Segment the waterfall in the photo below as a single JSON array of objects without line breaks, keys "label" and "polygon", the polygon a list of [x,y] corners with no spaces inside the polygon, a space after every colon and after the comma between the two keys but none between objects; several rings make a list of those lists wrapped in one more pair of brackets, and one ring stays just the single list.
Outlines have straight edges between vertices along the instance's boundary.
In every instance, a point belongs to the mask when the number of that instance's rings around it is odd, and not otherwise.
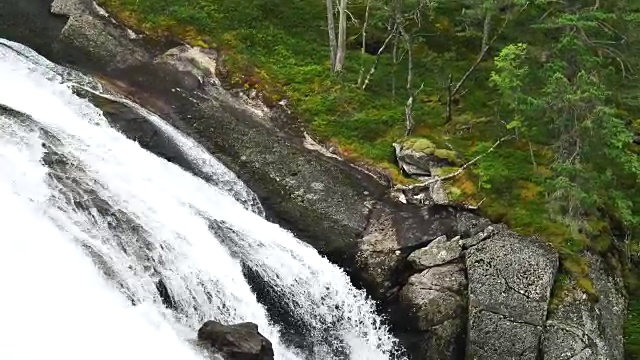
[{"label": "waterfall", "polygon": [[[114,94],[103,94],[137,109],[173,139],[205,176],[197,177],[147,151],[111,127],[98,108],[73,93],[73,86],[80,86],[102,94],[104,90],[87,76],[51,63],[20,44],[0,39],[0,261],[0,281],[3,293],[0,300],[0,358],[5,360],[53,358],[80,359],[203,359],[187,342],[205,320],[214,319],[224,323],[254,322],[273,343],[277,360],[322,359],[374,360],[402,359],[397,344],[365,293],[352,287],[345,273],[289,232],[265,220],[256,196],[233,174],[195,142],[152,113]],[[268,289],[281,308],[295,320],[295,326],[271,316],[247,282],[246,273]],[[294,332],[301,339],[298,343],[283,335]]]}]

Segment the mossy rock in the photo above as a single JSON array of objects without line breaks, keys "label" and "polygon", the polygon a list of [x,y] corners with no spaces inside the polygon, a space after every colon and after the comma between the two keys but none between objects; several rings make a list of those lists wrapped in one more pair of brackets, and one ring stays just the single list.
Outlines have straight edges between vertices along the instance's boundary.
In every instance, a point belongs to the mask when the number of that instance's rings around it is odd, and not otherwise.
[{"label": "mossy rock", "polygon": [[433,155],[439,158],[447,160],[453,164],[459,165],[460,164],[460,160],[459,160],[456,152],[451,150],[443,149],[435,149],[433,153]]},{"label": "mossy rock", "polygon": [[424,154],[429,155],[433,155],[438,158],[449,161],[453,164],[459,165],[460,163],[456,152],[451,150],[439,148],[434,142],[426,138],[421,137],[417,137],[408,139],[401,144],[404,149],[408,149]]},{"label": "mossy rock", "polygon": [[411,138],[402,143],[403,148],[410,149],[417,152],[423,153],[429,155],[434,154],[434,152],[438,150],[435,144],[431,141],[425,138]]}]

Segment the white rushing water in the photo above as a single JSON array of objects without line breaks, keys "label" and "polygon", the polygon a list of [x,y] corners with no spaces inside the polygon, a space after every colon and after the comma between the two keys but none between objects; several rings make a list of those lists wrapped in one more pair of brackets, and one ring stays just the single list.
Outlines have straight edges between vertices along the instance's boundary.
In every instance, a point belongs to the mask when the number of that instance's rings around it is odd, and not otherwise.
[{"label": "white rushing water", "polygon": [[[207,182],[150,153],[109,126],[101,111],[72,93],[71,81],[99,92],[100,87],[78,73],[54,65],[23,46],[0,39],[0,104],[16,111],[0,110],[0,285],[0,360],[56,358],[75,359],[198,359],[202,357],[184,341],[195,336],[195,330],[209,318],[225,323],[256,322],[261,332],[273,342],[277,359],[338,359],[367,360],[398,359],[395,341],[374,311],[374,304],[351,285],[345,273],[286,231],[262,218],[262,210],[252,193],[231,173],[194,141],[177,131],[158,117],[121,98],[115,99],[136,108],[179,144],[205,174],[220,181]],[[270,318],[266,309],[257,299],[243,273],[243,265],[266,288],[295,322],[295,330]],[[295,333],[305,345],[302,350],[284,340],[282,334]]]}]

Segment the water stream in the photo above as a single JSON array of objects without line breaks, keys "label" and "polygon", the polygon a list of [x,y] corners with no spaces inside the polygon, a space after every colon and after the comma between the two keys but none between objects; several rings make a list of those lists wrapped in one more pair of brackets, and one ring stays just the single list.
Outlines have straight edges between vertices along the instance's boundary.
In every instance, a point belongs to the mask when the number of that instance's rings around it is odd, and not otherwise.
[{"label": "water stream", "polygon": [[[232,173],[196,143],[153,114],[114,94],[106,95],[136,108],[172,138],[210,179],[204,180],[146,151],[110,126],[100,110],[74,94],[71,87],[79,85],[101,93],[100,86],[86,76],[51,63],[20,44],[0,39],[0,285],[0,360],[29,359],[202,359],[202,355],[187,344],[203,321],[213,319],[226,323],[249,321],[257,323],[261,332],[273,342],[277,360],[332,359],[374,360],[401,359],[396,343],[364,292],[353,288],[344,272],[290,233],[264,219],[254,194]],[[280,335],[287,330],[261,305],[243,273],[243,266],[276,291],[280,302],[300,324],[295,330],[306,345],[301,347],[288,341]]]}]

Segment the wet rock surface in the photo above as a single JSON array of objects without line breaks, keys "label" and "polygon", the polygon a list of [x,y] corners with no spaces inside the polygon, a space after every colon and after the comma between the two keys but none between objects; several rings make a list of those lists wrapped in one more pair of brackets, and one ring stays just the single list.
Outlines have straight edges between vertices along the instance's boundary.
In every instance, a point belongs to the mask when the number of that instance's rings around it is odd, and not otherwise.
[{"label": "wet rock surface", "polygon": [[271,342],[259,332],[256,324],[248,322],[231,325],[227,325],[211,320],[204,323],[198,331],[198,345],[213,353],[217,352],[223,355],[226,360],[274,360],[274,353]]}]

